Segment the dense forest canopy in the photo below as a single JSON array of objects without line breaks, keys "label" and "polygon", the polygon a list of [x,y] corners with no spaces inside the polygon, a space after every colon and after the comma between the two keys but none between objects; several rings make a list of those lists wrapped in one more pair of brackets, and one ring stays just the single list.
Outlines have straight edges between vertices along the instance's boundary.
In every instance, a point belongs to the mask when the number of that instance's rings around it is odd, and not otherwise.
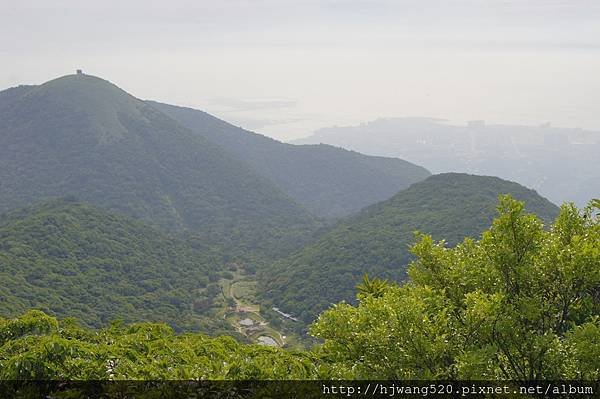
[{"label": "dense forest canopy", "polygon": [[201,334],[176,334],[164,324],[147,323],[128,325],[115,323],[99,330],[84,329],[71,319],[59,321],[38,311],[30,311],[17,318],[0,319],[0,379],[310,379],[331,378],[380,379],[391,378],[414,379],[438,378],[489,379],[574,379],[597,380],[600,376],[600,247],[600,201],[582,211],[565,204],[554,224],[547,230],[537,216],[525,213],[523,203],[503,196],[498,207],[499,215],[478,240],[468,238],[452,249],[424,234],[411,248],[416,258],[411,264],[408,281],[402,285],[368,278],[359,286],[357,306],[341,303],[324,312],[312,327],[310,332],[323,343],[307,351],[293,351],[240,344],[228,337],[209,338]]},{"label": "dense forest canopy", "polygon": [[559,208],[527,187],[495,177],[450,173],[431,176],[426,169],[399,159],[368,156],[327,145],[290,145],[238,128],[200,111],[137,99],[107,81],[78,72],[37,86],[22,86],[0,92],[0,379],[95,379],[99,380],[198,379],[470,379],[476,380],[539,379],[600,379],[600,236],[598,199],[581,211],[569,203]]},{"label": "dense forest canopy", "polygon": [[468,238],[454,248],[447,248],[443,241],[434,241],[430,235],[422,235],[412,249],[417,259],[409,267],[409,281],[402,286],[366,281],[360,288],[359,305],[339,304],[322,314],[312,328],[312,334],[326,341],[322,349],[325,357],[341,368],[352,371],[355,378],[509,380],[576,379],[597,380],[600,376],[600,243],[599,202],[580,213],[573,205],[563,205],[556,221],[547,231],[538,217],[524,212],[524,204],[502,196],[498,209],[499,215],[478,241]]},{"label": "dense forest canopy", "polygon": [[90,75],[79,74],[65,76],[37,86],[21,86],[0,92],[0,213],[36,203],[44,199],[71,196],[98,206],[142,219],[148,223],[175,231],[185,231],[197,234],[197,240],[223,246],[232,251],[258,249],[269,256],[288,252],[307,243],[314,232],[323,226],[318,217],[340,217],[385,199],[430,174],[423,168],[399,159],[372,157],[328,146],[296,146],[282,143],[236,127],[200,111],[141,101],[107,81]]},{"label": "dense forest canopy", "polygon": [[205,379],[301,379],[327,377],[319,371],[319,360],[308,352],[295,352],[262,346],[241,344],[227,336],[212,338],[202,334],[190,334],[177,335],[165,324],[146,323],[127,325],[115,323],[103,329],[93,331],[81,327],[72,319],[59,321],[38,311],[30,311],[18,318],[0,321],[0,379],[10,380],[19,379],[47,380],[54,379],[100,380],[105,379],[129,380],[138,379],[165,379],[178,380]]},{"label": "dense forest canopy", "polygon": [[214,300],[220,296],[220,290],[214,282],[224,267],[224,261],[218,252],[197,251],[185,242],[170,236],[131,218],[111,213],[85,204],[67,200],[56,200],[0,216],[0,282],[1,317],[13,317],[30,309],[38,309],[61,318],[75,317],[88,326],[100,327],[115,319],[131,322],[148,321],[164,321],[178,330],[200,330],[213,333],[228,329],[227,324],[212,316],[211,307]]},{"label": "dense forest canopy", "polygon": [[154,102],[148,102],[154,107],[168,115],[184,126],[214,142],[252,167],[256,172],[272,181],[283,191],[314,214],[323,217],[342,217],[357,211],[366,206],[385,200],[415,182],[425,179],[430,173],[424,168],[410,163],[401,159],[370,156],[327,145],[290,145],[237,127],[201,111]]},{"label": "dense forest canopy", "polygon": [[148,223],[175,231],[192,231],[202,235],[205,241],[227,241],[234,245],[249,241],[252,246],[277,234],[279,241],[271,240],[269,247],[276,252],[278,241],[286,245],[293,241],[301,242],[321,225],[310,213],[286,195],[271,182],[253,171],[246,163],[230,154],[218,145],[180,125],[169,117],[105,80],[84,74],[64,76],[39,86],[24,87],[0,92],[0,212],[27,206],[48,198],[71,196],[98,206],[142,219]]},{"label": "dense forest canopy", "polygon": [[389,200],[365,209],[357,215],[342,221],[329,232],[316,241],[294,254],[275,263],[272,267],[260,273],[260,292],[268,302],[298,317],[308,323],[331,304],[342,300],[353,301],[354,288],[363,274],[368,273],[373,277],[400,280],[405,278],[406,266],[411,258],[409,247],[413,240],[415,231],[431,234],[437,239],[445,239],[448,245],[455,245],[466,236],[477,238],[490,223],[494,216],[498,195],[509,193],[518,199],[526,202],[528,210],[536,214],[547,223],[551,223],[559,209],[535,192],[520,185],[497,178],[462,174],[442,174],[432,176],[400,192]]}]

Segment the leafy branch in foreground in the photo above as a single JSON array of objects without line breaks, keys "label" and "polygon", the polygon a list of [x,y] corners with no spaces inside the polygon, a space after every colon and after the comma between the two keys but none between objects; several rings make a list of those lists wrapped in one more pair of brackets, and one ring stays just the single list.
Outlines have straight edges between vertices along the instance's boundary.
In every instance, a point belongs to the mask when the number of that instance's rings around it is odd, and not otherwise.
[{"label": "leafy branch in foreground", "polygon": [[389,287],[389,283],[388,280],[380,279],[369,279],[368,273],[363,276],[362,282],[356,287],[358,292],[357,297],[361,299],[369,296],[376,297],[381,297],[386,292]]},{"label": "leafy branch in foreground", "polygon": [[341,372],[350,372],[356,378],[552,379],[567,378],[598,379],[600,374],[600,228],[597,214],[598,202],[593,202],[583,212],[570,205],[563,205],[555,224],[547,231],[535,216],[524,213],[524,204],[507,196],[500,199],[499,216],[477,242],[469,238],[454,248],[447,248],[443,242],[434,242],[430,236],[422,235],[411,251],[418,257],[410,266],[408,282],[402,286],[391,286],[381,295],[360,295],[357,307],[342,303],[323,313],[312,327],[312,335],[325,341],[321,352]]},{"label": "leafy branch in foreground", "polygon": [[224,336],[212,338],[202,334],[189,334],[177,335],[165,324],[142,323],[125,326],[115,322],[105,329],[93,330],[80,327],[70,319],[59,323],[56,319],[38,311],[30,311],[17,319],[0,320],[0,380],[26,379],[31,380],[144,380],[159,379],[164,380],[221,379],[306,379],[327,378],[325,370],[311,353],[290,351],[264,346],[240,344],[230,337]]}]

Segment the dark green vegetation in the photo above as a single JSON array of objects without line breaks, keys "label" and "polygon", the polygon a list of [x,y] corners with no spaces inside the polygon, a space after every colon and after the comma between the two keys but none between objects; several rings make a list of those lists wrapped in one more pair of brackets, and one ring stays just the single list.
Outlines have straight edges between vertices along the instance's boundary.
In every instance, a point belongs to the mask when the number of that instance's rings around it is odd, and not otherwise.
[{"label": "dark green vegetation", "polygon": [[532,191],[514,183],[495,178],[460,174],[442,174],[432,176],[397,194],[389,200],[365,209],[361,213],[338,224],[333,230],[295,254],[276,263],[273,268],[263,271],[260,276],[259,291],[268,302],[308,323],[331,304],[343,300],[352,301],[355,286],[366,272],[372,277],[396,280],[405,279],[406,266],[411,259],[409,247],[413,240],[415,231],[431,234],[437,239],[445,239],[448,245],[456,245],[464,236],[476,237],[488,226],[494,216],[498,195],[509,193],[519,200],[526,201],[528,210],[537,214],[547,223],[557,214],[558,208]]},{"label": "dark green vegetation", "polygon": [[600,246],[599,202],[582,212],[565,204],[552,228],[545,230],[538,218],[523,212],[523,204],[504,196],[500,203],[498,217],[478,241],[468,239],[451,249],[422,235],[412,250],[416,257],[410,266],[409,279],[403,286],[370,279],[359,287],[358,305],[339,304],[322,314],[310,331],[324,342],[310,351],[291,351],[240,344],[228,337],[212,338],[196,334],[176,335],[164,324],[113,325],[97,331],[80,328],[73,320],[57,321],[35,310],[15,319],[0,319],[0,379],[291,379],[344,378],[367,379],[454,379],[495,380],[574,379],[597,380],[600,376]]},{"label": "dark green vegetation", "polygon": [[417,259],[410,265],[408,283],[402,286],[371,283],[361,289],[358,307],[340,304],[322,314],[312,329],[314,336],[325,340],[323,352],[327,359],[344,368],[353,370],[355,378],[512,380],[571,379],[599,380],[600,376],[600,227],[598,216],[600,201],[596,201],[595,210],[589,208],[582,214],[572,205],[564,205],[551,230],[545,230],[538,218],[523,213],[524,205],[504,196],[500,203],[498,217],[478,242],[468,238],[452,250],[428,236],[422,236],[412,250]]},{"label": "dark green vegetation", "polygon": [[75,321],[68,320],[60,322],[38,311],[30,311],[19,318],[10,320],[0,320],[0,379],[80,379],[85,380],[122,379],[171,379],[175,380],[208,379],[302,379],[328,377],[319,373],[318,360],[309,353],[288,351],[262,346],[240,344],[230,337],[213,338],[200,334],[175,335],[172,329],[163,324],[142,323],[127,326],[115,324],[96,332],[79,327]]},{"label": "dark green vegetation", "polygon": [[[381,199],[428,175],[425,170],[399,160],[368,157],[327,146],[291,146],[236,128],[202,112],[140,101],[102,79],[82,75],[63,77],[40,86],[24,86],[0,92],[0,248],[0,378],[150,379],[154,378],[279,379],[302,378],[599,378],[599,218],[591,206],[583,213],[565,205],[551,230],[542,227],[556,216],[558,209],[533,191],[498,178],[454,174],[434,175],[343,221],[319,238],[327,226],[309,212],[324,216],[341,216]],[[297,348],[303,339],[280,331],[301,330],[331,303],[347,300],[322,314],[310,331],[322,345],[299,352],[239,343],[228,337],[212,338],[202,334],[228,334],[245,341]],[[498,196],[507,193],[527,203],[527,209],[540,217],[525,215],[522,204],[502,196],[499,219],[477,240],[492,221]],[[271,306],[301,318],[300,322],[285,321]],[[415,229],[434,237],[420,235],[410,254]],[[367,271],[357,295],[353,298],[356,285]]]},{"label": "dark green vegetation", "polygon": [[141,321],[164,321],[179,330],[200,330],[213,333],[226,329],[231,333],[228,323],[214,316],[215,298],[219,298],[221,292],[217,283],[219,271],[223,269],[223,260],[218,256],[195,250],[183,242],[131,218],[109,213],[85,204],[61,200],[56,200],[35,207],[12,212],[0,217],[0,316],[13,317],[33,307],[62,318],[72,316],[91,326],[99,327],[114,319],[120,319],[128,322]]},{"label": "dark green vegetation", "polygon": [[216,144],[182,126],[167,116],[104,80],[86,75],[71,75],[51,81],[39,86],[26,86],[0,92],[0,212],[25,206],[52,197],[73,196],[82,201],[142,219],[155,225],[175,230],[191,230],[199,233],[203,242],[257,245],[264,239],[273,244],[301,241],[319,225],[314,218],[269,181],[250,170],[246,164],[236,159]]},{"label": "dark green vegetation", "polygon": [[423,168],[400,159],[369,156],[327,145],[290,145],[241,129],[201,111],[152,102],[148,102],[154,107],[168,115],[184,126],[204,136],[249,165],[258,173],[273,182],[284,192],[316,215],[324,217],[337,217],[347,215],[364,207],[384,200],[412,184],[429,176],[429,172]]},{"label": "dark green vegetation", "polygon": [[[112,319],[165,321],[178,330],[190,329],[214,332],[224,328],[244,330],[237,324],[244,311],[234,312],[234,318],[222,313],[235,296],[221,289],[242,279],[251,286],[255,270],[273,258],[283,256],[313,240],[324,225],[298,201],[328,216],[343,214],[379,200],[429,174],[424,169],[400,160],[368,157],[327,146],[293,147],[232,126],[201,112],[140,101],[107,81],[88,75],[69,75],[38,86],[21,86],[0,92],[0,213],[12,212],[3,218],[0,273],[5,277],[0,287],[4,305],[0,314],[11,317],[33,306],[60,317],[74,316],[91,326],[99,326]],[[70,202],[39,203],[58,198],[71,198]],[[264,325],[262,330],[277,339],[277,332]],[[143,221],[144,225],[116,215],[130,216]],[[111,211],[106,214],[83,203]],[[169,111],[179,122],[157,109]],[[35,208],[14,212],[27,205]],[[181,111],[192,118],[179,118]]]}]

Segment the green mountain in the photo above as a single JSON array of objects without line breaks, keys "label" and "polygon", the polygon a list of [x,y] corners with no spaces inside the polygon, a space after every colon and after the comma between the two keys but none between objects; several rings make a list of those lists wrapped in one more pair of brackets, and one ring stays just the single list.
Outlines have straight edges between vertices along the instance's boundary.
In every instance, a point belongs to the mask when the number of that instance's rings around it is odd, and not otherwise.
[{"label": "green mountain", "polygon": [[227,326],[210,316],[211,304],[221,292],[213,282],[222,268],[222,259],[196,251],[186,244],[132,218],[115,214],[84,204],[67,200],[54,200],[28,208],[9,212],[0,217],[0,316],[13,317],[32,308],[62,317],[77,317],[90,326],[98,327],[114,319],[128,321],[165,321],[177,329],[215,331]]},{"label": "green mountain", "polygon": [[539,216],[548,223],[558,214],[558,208],[535,192],[518,184],[493,177],[451,173],[432,176],[421,182],[415,184],[386,201],[367,208],[357,215],[343,221],[321,238],[288,258],[277,262],[273,267],[261,273],[259,282],[260,290],[266,302],[308,322],[331,304],[342,300],[353,301],[355,294],[355,287],[365,273],[372,277],[400,280],[405,277],[405,267],[411,258],[409,247],[413,242],[415,231],[430,234],[436,239],[445,239],[449,245],[454,245],[467,236],[476,237],[488,226],[496,214],[495,210],[499,194],[510,194],[517,199],[525,201],[527,210]]},{"label": "green mountain", "polygon": [[202,237],[218,242],[223,236],[234,241],[248,236],[252,242],[276,235],[278,241],[295,241],[318,225],[310,214],[265,178],[256,174],[242,161],[237,160],[216,144],[182,126],[153,107],[135,98],[107,81],[87,75],[69,75],[38,86],[23,86],[0,93],[0,212],[25,206],[46,198],[72,196],[80,200],[141,219],[156,225],[173,229],[188,229],[202,233]]},{"label": "green mountain", "polygon": [[483,121],[473,121],[465,125],[454,125],[444,120],[429,118],[382,118],[355,126],[321,128],[309,137],[293,141],[294,144],[326,143],[367,154],[402,158],[426,167],[433,173],[453,172],[497,176],[532,188],[545,197],[556,203],[571,201],[582,207],[600,191],[600,168],[590,168],[589,165],[596,163],[600,152],[600,132],[578,128],[553,127],[548,124],[536,126],[487,124]]},{"label": "green mountain", "polygon": [[149,102],[152,106],[173,118],[181,124],[202,135],[253,167],[258,173],[273,182],[284,192],[316,215],[323,217],[341,217],[357,211],[364,207],[387,199],[400,190],[426,178],[430,173],[425,169],[401,159],[369,156],[327,145],[296,145],[286,144],[232,125],[201,111],[153,102]]}]

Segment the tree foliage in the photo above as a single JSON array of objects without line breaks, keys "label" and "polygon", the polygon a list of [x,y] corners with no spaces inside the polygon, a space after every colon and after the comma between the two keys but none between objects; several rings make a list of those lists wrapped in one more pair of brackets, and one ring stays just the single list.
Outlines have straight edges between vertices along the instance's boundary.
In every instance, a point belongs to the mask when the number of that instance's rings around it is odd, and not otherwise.
[{"label": "tree foliage", "polygon": [[99,207],[141,219],[150,224],[175,231],[189,230],[202,236],[202,240],[230,248],[239,245],[255,246],[269,240],[270,248],[302,241],[320,225],[306,210],[293,201],[270,181],[252,170],[247,164],[218,145],[180,125],[168,116],[103,79],[87,75],[73,75],[56,79],[41,85],[0,92],[0,213],[34,204],[46,199],[70,196]]},{"label": "tree foliage", "polygon": [[310,350],[289,350],[239,343],[230,337],[213,338],[197,333],[176,334],[169,325],[158,323],[112,323],[101,329],[82,328],[74,319],[58,320],[35,309],[13,319],[0,319],[0,379],[115,379],[326,379],[337,378],[360,379],[459,379],[488,380],[517,379],[600,379],[600,227],[597,202],[581,212],[571,205],[564,205],[551,229],[546,230],[536,216],[524,213],[524,203],[502,196],[498,209],[499,215],[479,240],[468,239],[450,249],[444,241],[434,241],[431,236],[421,234],[412,249],[415,257],[409,268],[409,280],[401,285],[365,277],[358,288],[358,305],[340,303],[322,314],[310,330],[323,343]]},{"label": "tree foliage", "polygon": [[115,214],[81,203],[64,200],[55,200],[0,216],[0,316],[14,317],[32,308],[62,317],[76,317],[89,326],[101,327],[113,319],[121,319],[128,322],[139,321],[165,321],[178,330],[200,330],[214,332],[228,328],[228,324],[210,314],[214,299],[221,294],[216,284],[209,282],[209,276],[219,277],[225,263],[218,251],[198,251],[182,241],[131,218]]},{"label": "tree foliage", "polygon": [[424,179],[430,174],[426,169],[401,159],[370,156],[328,145],[291,145],[237,127],[201,111],[153,102],[149,102],[152,106],[171,117],[182,125],[207,138],[249,165],[258,173],[273,182],[284,192],[315,215],[330,218],[342,217],[358,211],[364,207],[384,200],[413,183]]},{"label": "tree foliage", "polygon": [[377,278],[401,281],[406,278],[406,267],[413,257],[409,250],[414,238],[413,233],[417,230],[431,235],[437,239],[444,239],[451,245],[457,244],[465,237],[477,238],[490,224],[494,217],[498,195],[509,193],[519,200],[526,201],[528,209],[549,223],[554,219],[559,209],[535,192],[520,185],[493,177],[476,176],[463,174],[441,174],[432,176],[400,192],[389,200],[365,209],[356,216],[342,221],[315,242],[306,246],[302,250],[274,263],[273,267],[260,274],[260,291],[266,301],[300,318],[306,323],[313,321],[319,313],[334,303],[344,300],[353,302],[356,284],[365,273]]},{"label": "tree foliage", "polygon": [[361,295],[357,307],[342,303],[323,313],[311,329],[314,336],[325,341],[322,350],[324,356],[335,364],[340,373],[346,372],[357,378],[405,378],[520,379],[598,379],[600,374],[600,223],[592,206],[580,212],[573,205],[563,205],[556,222],[546,231],[537,216],[524,213],[524,203],[502,196],[498,209],[499,215],[480,240],[466,239],[454,248],[448,248],[443,241],[435,242],[430,235],[419,235],[419,241],[411,248],[417,259],[410,264],[408,283],[401,286],[391,286],[381,295]]},{"label": "tree foliage", "polygon": [[154,379],[177,380],[206,379],[306,379],[328,377],[326,368],[312,353],[287,351],[265,346],[240,344],[230,337],[224,336],[213,338],[200,334],[176,335],[172,329],[164,324],[143,323],[128,325],[117,323],[96,331],[83,328],[71,320],[61,322],[38,311],[30,311],[16,319],[0,320],[0,380],[30,379],[35,380],[123,380]]}]

